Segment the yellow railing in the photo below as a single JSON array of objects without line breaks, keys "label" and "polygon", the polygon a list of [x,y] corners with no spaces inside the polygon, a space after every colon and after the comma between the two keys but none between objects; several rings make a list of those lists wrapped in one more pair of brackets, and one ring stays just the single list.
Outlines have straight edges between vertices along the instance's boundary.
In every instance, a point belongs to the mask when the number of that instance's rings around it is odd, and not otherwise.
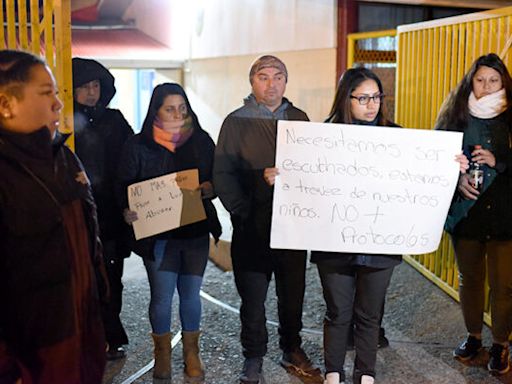
[{"label": "yellow railing", "polygon": [[[396,35],[396,30],[392,29],[393,30],[386,30],[367,32],[361,32],[348,34],[347,39],[347,68],[351,68],[356,64],[385,63],[396,63],[396,50],[394,46],[394,38]],[[386,47],[379,49],[368,49],[362,46],[361,42],[378,39],[382,40],[384,38],[391,40]]]},{"label": "yellow railing", "polygon": [[[487,11],[398,27],[397,73],[396,90],[396,120],[401,125],[414,128],[431,129],[434,124],[440,107],[443,101],[468,70],[475,59],[484,54],[494,52],[501,55],[509,69],[512,66],[512,55],[507,52],[511,42],[512,28],[512,7]],[[406,260],[450,295],[458,300],[458,275],[452,247],[448,238],[445,234],[438,250],[434,253],[418,256],[406,256]],[[490,318],[488,310],[485,315],[485,321],[490,325]]]},{"label": "yellow railing", "polygon": [[379,77],[382,82],[386,94],[385,103],[390,118],[394,120],[395,94],[395,85],[396,81],[395,77],[396,67],[396,30],[388,30],[354,33],[347,35],[347,68],[351,68],[355,66],[363,66],[371,68]]},{"label": "yellow railing", "polygon": [[[40,6],[39,0],[16,0],[2,0],[0,10],[0,21],[4,27],[0,29],[0,49],[20,49],[33,52],[35,54],[44,56],[56,79],[59,89],[59,95],[64,105],[60,123],[60,130],[70,134],[73,130],[73,105],[71,59],[71,0],[44,0]],[[72,138],[68,142],[70,146],[73,146]]]}]

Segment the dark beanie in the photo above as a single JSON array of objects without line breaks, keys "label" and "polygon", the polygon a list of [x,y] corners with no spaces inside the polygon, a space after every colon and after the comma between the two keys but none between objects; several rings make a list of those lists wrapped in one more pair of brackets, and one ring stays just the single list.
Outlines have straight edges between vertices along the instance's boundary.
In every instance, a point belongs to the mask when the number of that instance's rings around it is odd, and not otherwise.
[{"label": "dark beanie", "polygon": [[284,73],[286,82],[288,78],[288,74],[287,69],[284,63],[280,59],[275,56],[271,55],[264,55],[259,57],[253,62],[251,66],[249,75],[249,79],[252,85],[252,79],[255,74],[259,71],[265,68],[275,68],[279,70]]}]

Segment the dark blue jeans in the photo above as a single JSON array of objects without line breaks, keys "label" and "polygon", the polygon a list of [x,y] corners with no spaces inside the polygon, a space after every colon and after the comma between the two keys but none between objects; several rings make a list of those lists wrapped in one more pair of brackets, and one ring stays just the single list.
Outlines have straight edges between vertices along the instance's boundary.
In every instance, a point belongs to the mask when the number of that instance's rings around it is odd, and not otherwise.
[{"label": "dark blue jeans", "polygon": [[234,226],[231,250],[236,287],[241,298],[240,318],[241,322],[241,342],[243,350],[243,355],[247,358],[264,356],[267,351],[268,335],[266,325],[265,302],[270,281],[273,274],[275,277],[276,293],[278,300],[279,336],[280,334],[279,346],[284,351],[290,351],[301,346],[302,313],[305,285],[306,251],[274,250],[269,248],[268,241],[261,241],[250,226],[240,227]]},{"label": "dark blue jeans", "polygon": [[155,334],[162,334],[170,331],[171,324],[172,300],[176,287],[180,298],[179,309],[182,331],[198,331],[200,326],[201,308],[200,290],[209,252],[209,239],[208,234],[197,238],[187,239],[172,239],[165,241],[156,241],[154,249],[154,260],[144,259],[144,263],[149,279],[151,295],[149,310],[149,315],[152,329]]},{"label": "dark blue jeans", "polygon": [[323,293],[327,308],[324,324],[324,356],[326,373],[333,372],[339,372],[343,382],[345,379],[344,366],[349,330],[354,323],[354,344],[356,352],[353,379],[354,383],[359,383],[362,375],[375,376],[375,370],[381,314],[386,292],[394,268],[378,269],[361,266],[333,266],[319,261],[317,264],[323,289]]}]

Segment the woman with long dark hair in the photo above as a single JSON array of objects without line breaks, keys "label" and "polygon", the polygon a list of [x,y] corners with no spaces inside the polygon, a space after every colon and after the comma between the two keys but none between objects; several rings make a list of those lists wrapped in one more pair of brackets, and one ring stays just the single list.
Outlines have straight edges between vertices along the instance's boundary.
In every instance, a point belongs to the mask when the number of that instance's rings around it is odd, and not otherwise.
[{"label": "woman with long dark hair", "polygon": [[483,169],[483,185],[479,190],[467,173],[459,178],[458,190],[450,208],[445,228],[451,235],[459,271],[459,288],[461,307],[468,334],[466,339],[452,352],[455,358],[464,361],[474,358],[482,348],[482,335],[486,276],[490,287],[490,301],[493,338],[488,369],[492,374],[504,374],[510,369],[508,339],[511,330],[512,306],[512,145],[511,137],[512,117],[512,79],[502,60],[492,53],[478,58],[442,106],[436,125],[437,129],[464,132],[463,150],[472,163]]},{"label": "woman with long dark hair", "polygon": [[[380,325],[383,317],[385,295],[394,267],[401,262],[401,255],[369,255],[313,251],[310,260],[317,264],[327,308],[324,324],[324,353],[326,377],[325,384],[337,384],[345,381],[344,362],[350,335],[352,331],[356,356],[352,381],[357,384],[369,384],[374,383],[376,358],[379,341]],[[383,88],[380,79],[371,70],[364,68],[354,68],[346,71],[340,79],[331,111],[325,122],[377,126],[397,126],[386,117]]]},{"label": "woman with long dark hair", "polygon": [[[127,142],[123,151],[119,173],[120,196],[127,208],[126,187],[133,183],[176,172],[191,169],[197,169],[205,210],[209,219],[190,224],[138,241],[137,250],[138,254],[143,257],[151,289],[151,297],[149,313],[155,350],[154,378],[171,378],[171,311],[174,292],[176,288],[180,297],[179,310],[182,330],[185,373],[190,378],[204,378],[204,367],[199,354],[199,344],[201,309],[200,290],[209,252],[209,231],[217,240],[220,235],[220,226],[211,199],[215,197],[211,181],[214,151],[214,143],[208,134],[202,129],[196,116],[182,87],[174,83],[165,83],[159,85],[154,89],[141,133],[134,136]],[[136,213],[125,209],[125,219],[129,224],[137,220]]]},{"label": "woman with long dark hair", "polygon": [[[380,338],[382,344],[388,342],[380,325],[383,317],[385,295],[393,271],[393,267],[401,262],[401,255],[368,255],[345,253],[312,251],[311,261],[317,264],[327,308],[324,324],[324,336],[325,384],[336,384],[343,383],[345,379],[344,364],[347,349],[351,348],[352,340],[356,353],[353,380],[354,384],[370,384],[374,383],[376,356]],[[386,126],[399,127],[386,117],[383,88],[380,80],[371,70],[364,68],[354,68],[346,71],[340,79],[331,111],[325,122],[374,126]],[[268,184],[273,185],[279,172],[277,168],[266,168],[264,178]]]}]

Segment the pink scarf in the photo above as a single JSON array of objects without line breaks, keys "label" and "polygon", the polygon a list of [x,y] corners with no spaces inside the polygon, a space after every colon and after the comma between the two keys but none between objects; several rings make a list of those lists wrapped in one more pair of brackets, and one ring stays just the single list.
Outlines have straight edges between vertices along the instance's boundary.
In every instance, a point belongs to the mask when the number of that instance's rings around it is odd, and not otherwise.
[{"label": "pink scarf", "polygon": [[472,91],[469,97],[468,102],[469,111],[472,116],[482,119],[490,119],[496,117],[507,109],[507,103],[506,92],[504,88],[498,91],[488,95],[484,96],[479,99],[476,98]]},{"label": "pink scarf", "polygon": [[153,125],[153,138],[155,142],[172,152],[184,144],[191,136],[194,130],[192,124],[192,119],[190,116],[185,119],[164,122],[157,117],[156,116]]}]

